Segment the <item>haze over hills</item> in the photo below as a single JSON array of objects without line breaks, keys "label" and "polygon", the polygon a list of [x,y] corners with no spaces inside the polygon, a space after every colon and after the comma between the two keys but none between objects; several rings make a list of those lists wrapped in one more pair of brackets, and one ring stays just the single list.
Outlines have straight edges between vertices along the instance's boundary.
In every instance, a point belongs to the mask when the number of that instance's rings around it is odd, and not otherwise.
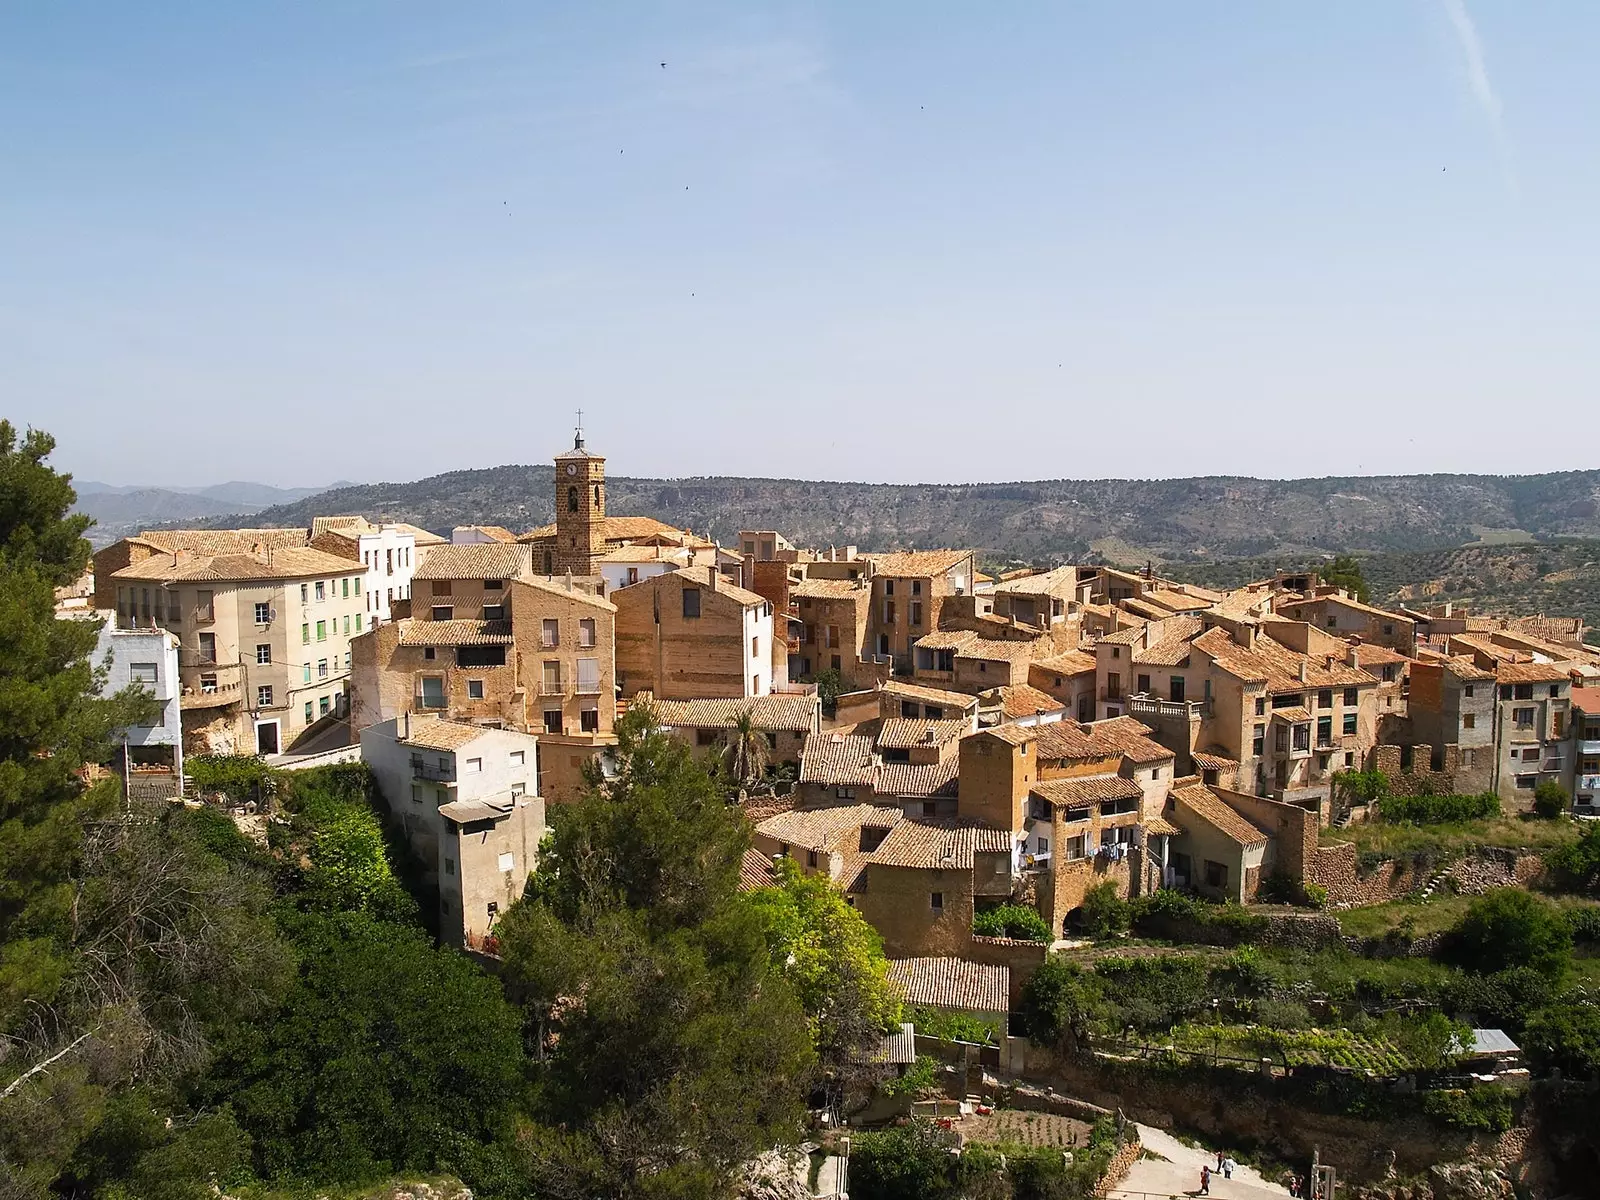
[{"label": "haze over hills", "polygon": [[[76,510],[96,519],[88,537],[98,547],[146,527],[177,522],[196,522],[212,518],[249,515],[269,506],[291,504],[327,490],[320,488],[286,488],[246,481],[233,481],[207,486],[164,486],[112,485],[97,481],[73,481],[78,495]],[[338,482],[331,487],[350,486]]]},{"label": "haze over hills", "polygon": [[[613,513],[652,516],[730,542],[739,528],[777,528],[799,545],[856,544],[868,550],[941,545],[976,547],[986,560],[1051,562],[1098,557],[1118,561],[1201,562],[1266,555],[1284,557],[1359,551],[1413,551],[1451,548],[1481,541],[1528,541],[1556,537],[1600,537],[1600,470],[1522,476],[1442,475],[1290,480],[1214,477],[1168,480],[1063,480],[963,485],[901,485],[731,477],[680,479],[610,478],[608,506]],[[385,483],[339,488],[256,512],[252,520],[262,524],[305,525],[317,513],[359,512],[373,519],[408,521],[443,533],[459,523],[501,524],[518,532],[553,519],[551,467],[514,465],[444,474],[408,483]]]}]

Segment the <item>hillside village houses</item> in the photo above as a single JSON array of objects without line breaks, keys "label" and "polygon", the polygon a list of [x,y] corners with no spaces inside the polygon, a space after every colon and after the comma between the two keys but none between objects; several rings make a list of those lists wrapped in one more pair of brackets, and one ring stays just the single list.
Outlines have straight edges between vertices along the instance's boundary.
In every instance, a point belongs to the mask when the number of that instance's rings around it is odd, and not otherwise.
[{"label": "hillside village houses", "polygon": [[1087,890],[1108,881],[1125,897],[1172,886],[1248,902],[1270,876],[1319,881],[1318,829],[1351,817],[1334,782],[1341,771],[1378,769],[1405,786],[1496,791],[1510,807],[1527,807],[1540,781],[1560,782],[1582,813],[1600,808],[1600,653],[1583,645],[1581,622],[1371,605],[1301,570],[1221,592],[1122,569],[1082,564],[984,575],[970,549],[799,548],[776,529],[741,530],[733,548],[653,519],[609,514],[604,460],[579,434],[555,460],[554,523],[520,535],[498,526],[457,526],[449,539],[353,517],[320,519],[311,530],[141,534],[97,554],[95,599],[125,630],[168,629],[176,640],[184,749],[290,750],[318,722],[349,722],[397,820],[433,867],[447,930],[480,945],[532,864],[545,805],[575,798],[591,769],[607,770],[619,714],[642,705],[698,755],[727,762],[741,728],[760,740],[772,785],[742,781],[755,836],[741,875],[747,887],[772,881],[775,855],[831,880],[880,932],[893,956],[1018,966],[1010,951],[972,933],[974,913],[1001,902],[1031,905],[1059,936],[1075,928]]}]

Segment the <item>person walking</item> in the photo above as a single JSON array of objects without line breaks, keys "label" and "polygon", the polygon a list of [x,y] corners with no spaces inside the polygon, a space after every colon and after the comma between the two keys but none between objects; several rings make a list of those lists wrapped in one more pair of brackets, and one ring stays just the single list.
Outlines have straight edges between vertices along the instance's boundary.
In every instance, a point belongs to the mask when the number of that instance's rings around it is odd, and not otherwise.
[{"label": "person walking", "polygon": [[1218,1150],[1216,1153],[1216,1170],[1221,1171],[1224,1166],[1224,1160],[1225,1156],[1224,1151]]},{"label": "person walking", "polygon": [[1198,1195],[1209,1195],[1209,1188],[1212,1172],[1209,1164],[1203,1164],[1201,1171],[1201,1181]]},{"label": "person walking", "polygon": [[1222,1168],[1225,1179],[1231,1179],[1234,1171],[1237,1166],[1236,1161],[1230,1156],[1224,1158]]}]

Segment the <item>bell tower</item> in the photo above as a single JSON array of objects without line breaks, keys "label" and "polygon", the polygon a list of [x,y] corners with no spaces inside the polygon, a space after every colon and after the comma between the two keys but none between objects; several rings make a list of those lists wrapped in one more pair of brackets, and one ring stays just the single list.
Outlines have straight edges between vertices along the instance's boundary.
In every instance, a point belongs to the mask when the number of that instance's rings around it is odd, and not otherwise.
[{"label": "bell tower", "polygon": [[556,538],[553,557],[556,573],[589,576],[599,574],[599,559],[605,552],[605,458],[587,451],[579,411],[573,448],[555,457]]}]

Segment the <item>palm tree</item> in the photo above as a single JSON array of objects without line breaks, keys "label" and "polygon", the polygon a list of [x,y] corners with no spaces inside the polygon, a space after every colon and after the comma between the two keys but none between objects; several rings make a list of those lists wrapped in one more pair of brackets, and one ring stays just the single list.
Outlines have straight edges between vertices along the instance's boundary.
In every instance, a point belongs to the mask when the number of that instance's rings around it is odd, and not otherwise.
[{"label": "palm tree", "polygon": [[749,713],[745,711],[737,717],[730,732],[726,753],[730,775],[742,786],[749,786],[762,778],[769,763],[769,747],[765,733],[755,728]]}]

